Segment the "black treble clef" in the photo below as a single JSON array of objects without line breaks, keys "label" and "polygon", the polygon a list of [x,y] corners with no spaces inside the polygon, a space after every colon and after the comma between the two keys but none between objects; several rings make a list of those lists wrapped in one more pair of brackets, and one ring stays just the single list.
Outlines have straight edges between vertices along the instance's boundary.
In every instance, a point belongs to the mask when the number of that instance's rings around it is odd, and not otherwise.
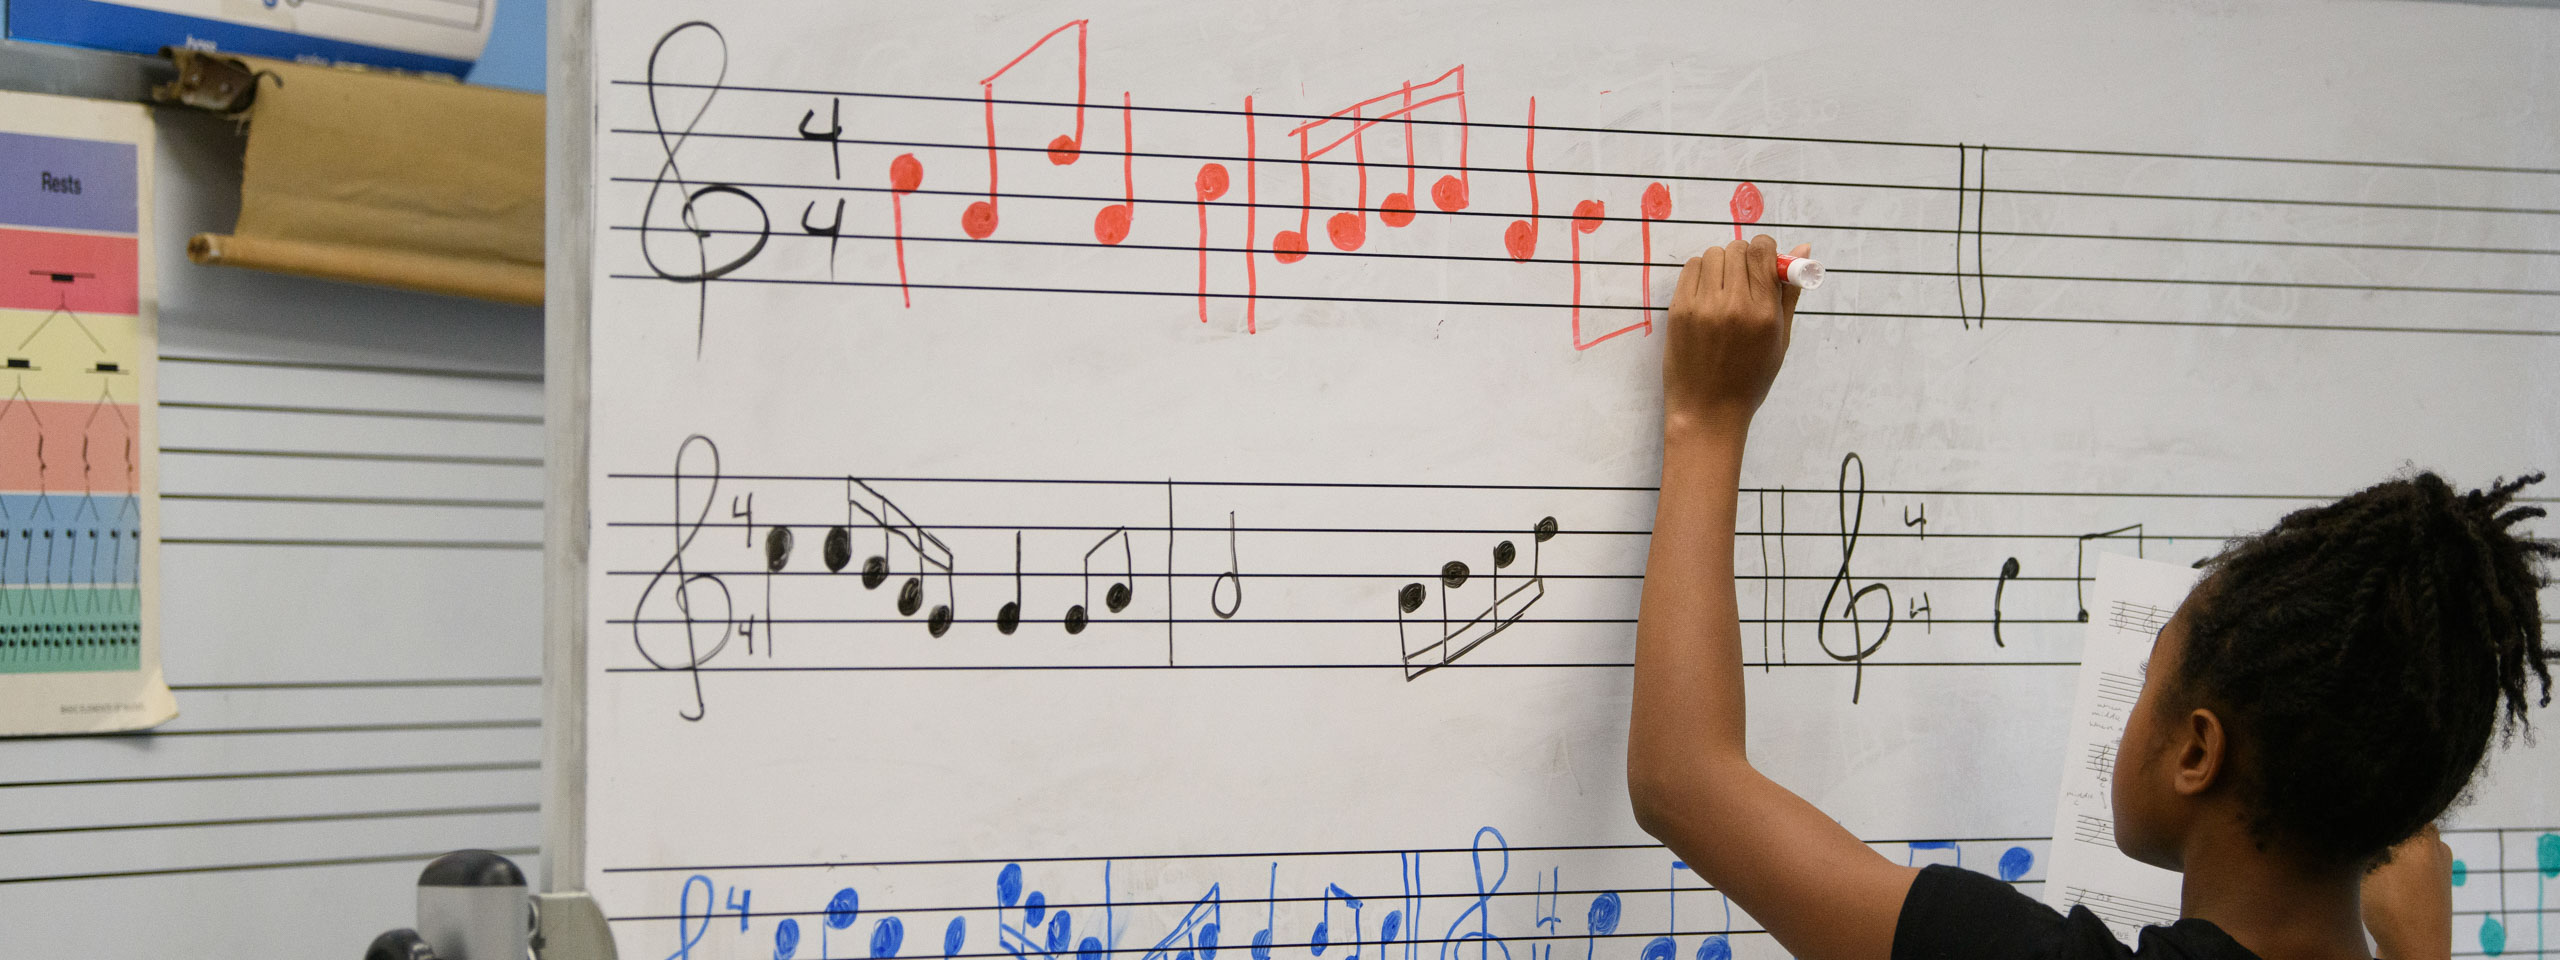
[{"label": "black treble clef", "polygon": [[[653,178],[641,216],[640,245],[644,260],[658,277],[672,282],[700,284],[697,308],[697,355],[701,350],[710,282],[733,272],[757,257],[770,238],[770,216],[758,199],[741,188],[727,183],[708,182],[697,185],[686,180],[678,164],[678,154],[723,86],[728,57],[725,37],[717,27],[705,21],[690,21],[674,27],[658,40],[650,55],[644,86],[648,98],[653,132],[665,158]],[[705,227],[701,211],[708,197],[735,198],[726,204],[737,210],[751,209],[759,222],[752,245],[736,258],[714,265],[708,250],[715,232],[748,233],[743,230],[718,231]],[[672,183],[683,201],[676,211],[681,231],[690,235],[696,248],[696,267],[689,272],[672,271],[659,263],[649,242],[654,232],[676,232],[655,226],[656,203],[663,189]],[[660,79],[660,58],[678,36],[698,30],[707,34],[716,51],[714,74],[709,84]],[[703,98],[681,130],[669,134],[661,101],[661,88],[701,90]],[[736,201],[747,207],[735,208]]]},{"label": "black treble clef", "polygon": [[[725,584],[716,574],[686,572],[684,554],[706,522],[720,479],[720,460],[715,442],[699,434],[686,439],[677,452],[673,472],[672,553],[643,589],[631,619],[633,641],[640,654],[657,670],[683,670],[690,673],[697,707],[690,713],[678,712],[687,721],[700,721],[706,713],[698,669],[724,649],[731,635],[731,596]],[[651,652],[651,638],[676,622],[683,626],[686,653],[680,659]],[[708,480],[699,495],[699,506],[688,523],[686,516],[686,480]],[[718,617],[698,615],[695,599],[718,601]],[[718,641],[705,652],[698,628],[714,627]],[[651,617],[652,598],[662,606],[672,600],[674,616]],[[688,458],[708,460],[688,469]],[[671,581],[671,589],[662,594],[659,587]]]},{"label": "black treble clef", "polygon": [[[1817,621],[1817,641],[1824,653],[1834,660],[1853,664],[1853,705],[1862,691],[1864,661],[1881,647],[1890,633],[1894,608],[1892,594],[1887,584],[1878,581],[1861,587],[1852,585],[1850,565],[1862,527],[1866,479],[1862,457],[1851,451],[1842,462],[1837,492],[1841,525],[1842,556]],[[1882,592],[1885,612],[1880,632],[1871,645],[1864,642],[1860,602],[1874,592]],[[1833,615],[1834,603],[1842,600],[1844,591],[1846,595],[1839,612],[1851,627],[1851,651],[1843,654],[1829,647],[1824,629]],[[1852,465],[1857,469],[1853,493],[1850,474]]]}]

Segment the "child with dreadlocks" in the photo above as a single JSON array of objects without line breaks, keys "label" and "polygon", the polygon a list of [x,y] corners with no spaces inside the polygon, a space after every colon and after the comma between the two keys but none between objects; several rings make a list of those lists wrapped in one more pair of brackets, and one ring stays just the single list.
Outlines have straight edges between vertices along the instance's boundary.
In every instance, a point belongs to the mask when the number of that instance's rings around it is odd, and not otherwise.
[{"label": "child with dreadlocks", "polygon": [[1775,244],[1766,236],[1710,250],[1686,264],[1671,306],[1664,364],[1664,461],[1639,625],[1627,777],[1637,822],[1805,960],[1907,960],[2113,957],[2299,960],[2365,958],[2368,926],[2385,960],[2444,958],[2450,953],[2449,854],[2429,824],[2462,794],[2496,732],[2522,729],[2532,680],[2547,706],[2551,682],[2538,611],[2539,563],[2560,550],[2513,528],[2543,510],[2511,504],[2531,476],[2463,494],[2426,472],[2284,517],[2272,530],[2229,544],[2158,637],[2112,776],[2118,847],[2135,859],[2183,873],[2183,920],[2144,931],[2139,951],[2128,951],[2082,906],[2064,916],[1985,876],[1939,865],[1915,870],[1886,860],[1817,809],[1756,771],[1745,754],[1743,679],[1731,551],[1745,433],[1783,360],[1798,292],[1775,281]]}]

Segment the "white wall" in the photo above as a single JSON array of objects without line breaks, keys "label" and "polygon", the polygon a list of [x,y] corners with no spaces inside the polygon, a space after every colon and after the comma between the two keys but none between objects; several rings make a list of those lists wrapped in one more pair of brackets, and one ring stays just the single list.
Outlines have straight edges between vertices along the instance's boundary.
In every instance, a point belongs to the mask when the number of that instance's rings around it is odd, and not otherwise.
[{"label": "white wall", "polygon": [[192,232],[228,229],[236,212],[239,144],[229,124],[209,116],[161,111],[157,206],[160,291],[164,664],[182,715],[147,735],[0,741],[0,953],[15,957],[356,957],[380,930],[413,924],[415,875],[425,858],[459,847],[495,847],[536,872],[540,688],[541,312],[188,264],[182,249]]}]

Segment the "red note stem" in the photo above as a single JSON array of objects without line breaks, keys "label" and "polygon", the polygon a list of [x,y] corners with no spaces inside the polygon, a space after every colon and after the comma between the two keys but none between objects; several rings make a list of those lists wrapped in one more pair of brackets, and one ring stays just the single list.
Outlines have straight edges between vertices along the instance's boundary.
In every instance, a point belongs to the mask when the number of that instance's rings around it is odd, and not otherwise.
[{"label": "red note stem", "polygon": [[892,161],[889,168],[893,214],[893,242],[903,305],[908,308],[912,307],[906,263],[904,259],[902,197],[920,188],[923,174],[921,164],[913,154],[903,154]]},{"label": "red note stem", "polygon": [[1207,207],[1209,202],[1223,197],[1229,186],[1229,177],[1225,166],[1214,162],[1203,164],[1195,178],[1195,193],[1199,227],[1198,272],[1198,311],[1202,324],[1208,321],[1207,305],[1208,233]]},{"label": "red note stem", "polygon": [[963,213],[962,226],[969,237],[983,239],[993,234],[999,221],[999,151],[996,138],[994,89],[996,81],[1051,40],[1071,29],[1076,30],[1076,90],[1073,133],[1052,139],[1048,152],[1051,163],[1061,165],[1072,164],[1079,156],[1084,137],[1087,63],[1087,20],[1075,20],[1052,30],[981,82],[989,173],[986,200],[972,203]]},{"label": "red note stem", "polygon": [[1134,183],[1133,168],[1134,144],[1131,122],[1132,109],[1128,92],[1123,93],[1123,127],[1124,137],[1123,163],[1124,183],[1124,203],[1107,206],[1097,213],[1094,228],[1096,239],[1107,245],[1116,245],[1127,237],[1134,219]]},{"label": "red note stem", "polygon": [[[1573,315],[1572,320],[1574,343],[1576,350],[1585,350],[1629,332],[1642,331],[1649,336],[1651,326],[1649,314],[1640,314],[1637,321],[1591,339],[1584,339],[1581,324],[1582,285],[1581,280],[1582,257],[1579,236],[1595,232],[1605,222],[1605,205],[1600,200],[1584,200],[1577,205],[1569,234],[1572,249],[1573,273]],[[1648,191],[1646,200],[1650,203],[1652,193]]]},{"label": "red note stem", "polygon": [[1305,258],[1308,247],[1307,239],[1312,191],[1306,128],[1302,126],[1294,132],[1298,140],[1299,157],[1298,164],[1301,180],[1301,198],[1298,228],[1294,231],[1282,231],[1275,235],[1273,243],[1275,259],[1282,263],[1292,263]]},{"label": "red note stem", "polygon": [[1361,134],[1367,124],[1356,124],[1350,137],[1354,150],[1354,160],[1357,177],[1357,205],[1352,212],[1338,212],[1328,219],[1328,234],[1336,248],[1343,251],[1356,251],[1364,242],[1368,200],[1368,182],[1365,155],[1365,138]]},{"label": "red note stem", "polygon": [[1642,277],[1643,303],[1648,313],[1652,307],[1650,283],[1650,269],[1653,264],[1651,253],[1650,232],[1650,222],[1669,218],[1671,210],[1671,199],[1666,186],[1658,182],[1649,184],[1643,191],[1640,205],[1642,240]]},{"label": "red note stem", "polygon": [[[1401,228],[1413,220],[1413,199],[1416,187],[1415,147],[1414,124],[1408,119],[1402,123],[1405,154],[1406,183],[1404,192],[1388,194],[1382,201],[1380,219],[1388,227]],[[1400,88],[1402,107],[1396,114],[1409,114],[1413,108],[1412,85],[1408,80]]]},{"label": "red note stem", "polygon": [[1528,220],[1515,220],[1505,232],[1505,248],[1515,260],[1526,261],[1534,255],[1538,237],[1539,199],[1535,169],[1535,100],[1532,96],[1529,101],[1524,165],[1530,197],[1530,211]]}]

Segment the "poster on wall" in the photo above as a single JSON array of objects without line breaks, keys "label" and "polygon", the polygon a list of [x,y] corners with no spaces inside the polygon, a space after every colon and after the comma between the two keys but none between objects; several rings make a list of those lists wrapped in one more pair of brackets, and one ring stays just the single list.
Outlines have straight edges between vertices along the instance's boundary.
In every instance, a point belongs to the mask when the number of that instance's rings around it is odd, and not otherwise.
[{"label": "poster on wall", "polygon": [[350,63],[456,75],[466,74],[488,41],[497,0],[7,0],[9,37],[147,54],[170,47],[322,62]]},{"label": "poster on wall", "polygon": [[0,642],[0,735],[100,732],[148,727],[170,719],[177,711],[160,669],[157,623],[156,343],[150,209],[153,130],[144,106],[0,92],[0,392]]}]

